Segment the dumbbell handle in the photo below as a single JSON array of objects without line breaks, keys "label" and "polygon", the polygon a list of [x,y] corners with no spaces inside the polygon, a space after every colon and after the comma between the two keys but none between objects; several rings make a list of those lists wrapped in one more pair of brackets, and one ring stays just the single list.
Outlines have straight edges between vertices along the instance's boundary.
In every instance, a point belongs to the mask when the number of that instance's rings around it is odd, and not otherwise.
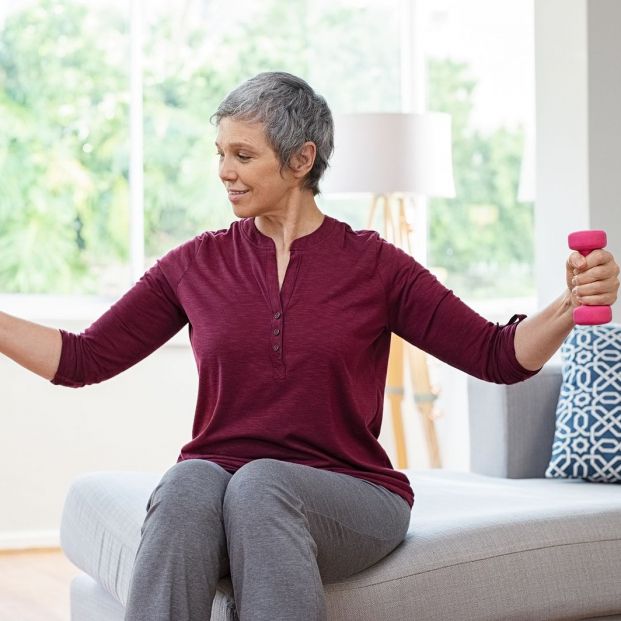
[{"label": "dumbbell handle", "polygon": [[[585,257],[592,251],[596,249],[604,248],[607,243],[607,237],[605,231],[601,230],[585,230],[570,233],[568,237],[568,244],[570,248],[577,251]],[[612,320],[612,312],[610,306],[581,305],[573,310],[573,319],[576,324],[581,325],[598,325],[607,323]]]}]

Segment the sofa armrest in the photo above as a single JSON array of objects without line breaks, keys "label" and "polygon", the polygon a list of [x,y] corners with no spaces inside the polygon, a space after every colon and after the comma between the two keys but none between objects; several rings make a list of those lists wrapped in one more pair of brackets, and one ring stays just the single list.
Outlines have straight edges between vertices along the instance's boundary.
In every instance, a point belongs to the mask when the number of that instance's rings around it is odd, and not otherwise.
[{"label": "sofa armrest", "polygon": [[472,472],[492,476],[508,478],[543,478],[550,459],[555,430],[555,416],[562,378],[560,364],[545,365],[538,374],[525,381],[510,385],[493,384],[472,377],[468,377],[468,391],[470,446],[470,468]]}]

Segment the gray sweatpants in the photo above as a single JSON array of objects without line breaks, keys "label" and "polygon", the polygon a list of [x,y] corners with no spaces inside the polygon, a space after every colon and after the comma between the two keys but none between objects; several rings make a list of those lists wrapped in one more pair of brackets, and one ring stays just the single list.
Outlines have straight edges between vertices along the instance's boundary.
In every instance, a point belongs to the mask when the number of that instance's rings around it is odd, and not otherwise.
[{"label": "gray sweatpants", "polygon": [[250,462],[232,474],[210,461],[193,459],[177,463],[163,477],[150,498],[134,567],[125,621],[209,621],[218,579],[230,574],[238,616],[241,621],[322,621],[327,618],[323,584],[343,579],[372,565],[390,553],[404,538],[408,528],[411,509],[404,499],[380,486],[351,476],[273,459],[261,459]]}]

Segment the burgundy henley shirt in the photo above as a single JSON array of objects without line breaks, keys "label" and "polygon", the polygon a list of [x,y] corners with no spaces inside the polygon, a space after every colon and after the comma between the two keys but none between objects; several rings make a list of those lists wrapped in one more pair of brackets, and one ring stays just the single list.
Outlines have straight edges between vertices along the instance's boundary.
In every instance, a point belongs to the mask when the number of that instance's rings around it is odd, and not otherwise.
[{"label": "burgundy henley shirt", "polygon": [[292,242],[285,279],[279,291],[275,243],[256,228],[253,217],[233,222],[229,228],[202,234],[176,248],[157,261],[130,290],[79,336],[62,330],[62,355],[53,383],[77,388],[113,377],[152,353],[187,324],[199,375],[198,394],[191,441],[182,448],[179,459],[209,459],[231,472],[253,459],[272,458],[343,473],[376,483],[402,496],[411,507],[415,496],[405,474],[395,470],[378,440],[382,421],[384,392],[391,332],[451,365],[484,380],[510,384],[535,375],[518,364],[513,345],[515,328],[524,315],[514,316],[507,325],[492,324],[473,311],[410,256],[371,231],[357,231],[327,215],[317,230]]}]

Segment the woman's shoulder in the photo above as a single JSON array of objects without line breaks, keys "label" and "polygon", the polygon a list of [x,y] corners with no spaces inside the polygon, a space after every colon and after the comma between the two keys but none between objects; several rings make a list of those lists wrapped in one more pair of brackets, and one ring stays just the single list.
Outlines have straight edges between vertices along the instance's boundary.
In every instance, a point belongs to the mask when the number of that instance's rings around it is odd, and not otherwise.
[{"label": "woman's shoulder", "polygon": [[236,223],[233,223],[227,228],[212,230],[205,230],[170,249],[156,261],[156,266],[170,279],[176,282],[196,263],[198,257],[210,252],[211,249],[223,242],[226,243],[226,238],[231,236],[233,233],[232,229]]},{"label": "woman's shoulder", "polygon": [[344,239],[348,245],[355,247],[363,251],[368,250],[373,247],[379,247],[382,241],[382,239],[377,231],[369,229],[354,229],[349,223],[338,220],[338,223],[342,229]]},{"label": "woman's shoulder", "polygon": [[224,243],[235,236],[239,222],[235,221],[226,228],[210,230],[204,230],[193,237],[186,240],[169,250],[164,256],[181,257],[189,255],[194,256],[203,248],[213,244]]},{"label": "woman's shoulder", "polygon": [[349,244],[358,249],[358,251],[369,256],[373,256],[379,261],[383,263],[387,261],[399,263],[405,261],[407,262],[413,258],[400,248],[380,235],[378,231],[370,229],[353,229],[349,224],[343,223],[345,230],[345,236]]}]

